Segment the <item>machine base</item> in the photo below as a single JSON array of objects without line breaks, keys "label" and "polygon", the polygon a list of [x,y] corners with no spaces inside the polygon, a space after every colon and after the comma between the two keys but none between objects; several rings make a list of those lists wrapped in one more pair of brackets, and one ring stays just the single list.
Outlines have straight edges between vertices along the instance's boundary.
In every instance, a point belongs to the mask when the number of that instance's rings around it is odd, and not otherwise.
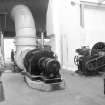
[{"label": "machine base", "polygon": [[65,84],[64,80],[61,80],[61,82],[51,83],[46,83],[40,80],[33,80],[27,76],[25,75],[24,74],[24,79],[27,84],[30,88],[36,89],[42,91],[48,91],[46,92],[50,91],[61,90],[65,88]]}]

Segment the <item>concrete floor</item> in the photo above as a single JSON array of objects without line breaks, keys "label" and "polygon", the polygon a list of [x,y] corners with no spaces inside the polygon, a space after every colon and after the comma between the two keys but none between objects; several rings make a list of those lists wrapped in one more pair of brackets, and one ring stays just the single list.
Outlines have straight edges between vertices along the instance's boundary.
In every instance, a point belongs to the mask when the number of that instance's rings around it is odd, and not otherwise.
[{"label": "concrete floor", "polygon": [[63,78],[64,78],[66,83],[66,87],[64,90],[60,90],[51,92],[44,92],[29,88],[24,81],[23,76],[18,73],[4,73],[2,76],[3,85],[5,98],[5,101],[1,102],[0,105],[105,105],[105,97],[103,91],[103,78],[99,76],[95,77],[90,77],[80,76],[74,73],[69,72],[67,71],[63,71],[62,74]]}]

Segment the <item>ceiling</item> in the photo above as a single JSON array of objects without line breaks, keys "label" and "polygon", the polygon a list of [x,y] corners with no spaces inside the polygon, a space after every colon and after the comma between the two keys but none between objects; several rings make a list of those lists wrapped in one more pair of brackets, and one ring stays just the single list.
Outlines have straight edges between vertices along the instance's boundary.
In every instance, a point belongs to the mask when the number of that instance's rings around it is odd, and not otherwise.
[{"label": "ceiling", "polygon": [[46,14],[49,0],[0,0],[0,26],[2,29],[5,37],[14,37],[15,35],[15,29],[13,19],[12,21],[10,13],[13,6],[17,4],[23,4],[28,6],[32,12],[35,22],[37,34],[37,35],[41,34],[39,33],[42,32],[42,31],[46,33]]}]

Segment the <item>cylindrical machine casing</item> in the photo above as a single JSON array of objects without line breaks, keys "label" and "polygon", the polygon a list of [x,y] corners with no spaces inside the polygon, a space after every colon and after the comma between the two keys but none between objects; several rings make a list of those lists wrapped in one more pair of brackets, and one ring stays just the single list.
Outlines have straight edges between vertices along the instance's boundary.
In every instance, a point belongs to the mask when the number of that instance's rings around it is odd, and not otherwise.
[{"label": "cylindrical machine casing", "polygon": [[44,70],[44,73],[47,74],[55,73],[55,74],[59,73],[60,67],[60,63],[58,62],[59,61],[53,58],[46,57],[42,62],[40,65],[41,65]]},{"label": "cylindrical machine casing", "polygon": [[33,75],[40,75],[40,73],[43,73],[43,75],[48,75],[53,73],[54,74],[59,74],[60,66],[59,62],[57,61],[55,57],[53,52],[49,50],[45,49],[33,49],[35,50],[30,50],[26,55],[24,58],[24,65],[26,69],[26,71]]},{"label": "cylindrical machine casing", "polygon": [[36,31],[33,17],[31,12],[27,6],[23,5],[18,5],[14,6],[11,12],[12,17],[15,23],[16,39],[16,53],[15,60],[17,65],[20,69],[24,69],[24,67],[23,60],[25,56],[28,51],[35,48],[36,42],[35,38],[36,36]]}]

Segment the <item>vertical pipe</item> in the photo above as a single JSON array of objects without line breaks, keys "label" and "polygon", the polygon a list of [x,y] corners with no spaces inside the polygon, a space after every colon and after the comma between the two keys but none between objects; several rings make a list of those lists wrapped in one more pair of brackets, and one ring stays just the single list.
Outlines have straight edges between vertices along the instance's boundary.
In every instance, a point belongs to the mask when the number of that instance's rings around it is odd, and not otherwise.
[{"label": "vertical pipe", "polygon": [[0,54],[1,60],[1,64],[0,65],[3,66],[4,66],[4,40],[2,30],[0,30],[0,46],[1,50],[0,48],[1,52],[0,50],[1,56]]},{"label": "vertical pipe", "polygon": [[11,12],[11,15],[13,19],[15,24],[16,38],[16,53],[15,60],[17,65],[20,69],[24,69],[24,67],[23,60],[26,54],[30,49],[34,49],[36,44],[36,31],[34,21],[32,14],[30,10],[27,6],[23,5],[18,5],[14,6]]},{"label": "vertical pipe", "polygon": [[[60,46],[61,39],[60,32],[59,17],[59,10],[58,12],[59,8],[59,4],[60,2],[59,1],[61,0],[49,0],[49,3],[47,13],[47,20],[45,21],[47,21],[46,25],[47,23],[46,28],[49,36],[53,34],[54,35],[54,39],[52,47],[53,45],[54,47],[54,51],[55,53],[58,57],[59,62],[61,63],[61,44]],[[51,40],[53,40],[52,38]]]},{"label": "vertical pipe", "polygon": [[42,31],[41,36],[41,47],[44,48],[44,33]]},{"label": "vertical pipe", "polygon": [[84,27],[84,5],[80,4],[80,25],[83,29]]}]

